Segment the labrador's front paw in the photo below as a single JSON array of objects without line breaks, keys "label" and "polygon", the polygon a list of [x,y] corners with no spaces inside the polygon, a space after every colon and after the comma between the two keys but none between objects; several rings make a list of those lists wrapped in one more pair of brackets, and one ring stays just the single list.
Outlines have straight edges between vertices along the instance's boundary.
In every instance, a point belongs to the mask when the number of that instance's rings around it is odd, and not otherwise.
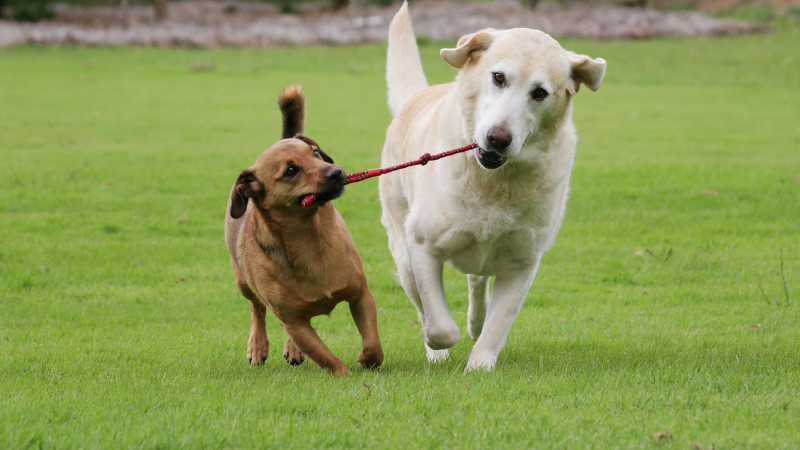
[{"label": "labrador's front paw", "polygon": [[473,350],[469,358],[465,371],[466,372],[481,370],[490,371],[494,369],[497,359],[496,355]]}]

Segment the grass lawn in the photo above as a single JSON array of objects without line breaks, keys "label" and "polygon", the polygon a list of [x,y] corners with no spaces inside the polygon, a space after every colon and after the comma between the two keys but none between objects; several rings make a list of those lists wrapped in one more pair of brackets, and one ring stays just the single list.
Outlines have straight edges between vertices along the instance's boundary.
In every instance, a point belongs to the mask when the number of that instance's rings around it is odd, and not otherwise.
[{"label": "grass lawn", "polygon": [[[598,93],[580,90],[574,111],[580,138],[567,217],[554,247],[547,255],[493,373],[462,373],[473,343],[466,332],[466,276],[448,269],[445,276],[449,305],[463,334],[448,363],[427,363],[413,307],[395,281],[374,180],[352,185],[336,204],[352,232],[379,308],[379,324],[387,358],[379,372],[362,371],[355,363],[361,340],[345,306],[314,322],[322,337],[353,371],[351,377],[332,378],[312,363],[290,368],[279,355],[285,335],[274,316],[267,319],[273,353],[263,367],[250,368],[245,357],[250,308],[236,288],[222,234],[225,205],[232,181],[281,134],[277,95],[290,82],[304,83],[309,101],[307,133],[349,172],[377,167],[389,114],[385,103],[383,46],[206,51],[128,48],[16,48],[0,51],[0,420],[0,448],[582,448],[771,449],[800,447],[800,140],[800,36],[796,30],[761,36],[624,42],[561,41],[565,47],[609,60],[608,76]],[[439,45],[421,48],[430,83],[447,82],[456,74],[438,56]],[[195,65],[213,65],[214,70],[191,70]]]}]

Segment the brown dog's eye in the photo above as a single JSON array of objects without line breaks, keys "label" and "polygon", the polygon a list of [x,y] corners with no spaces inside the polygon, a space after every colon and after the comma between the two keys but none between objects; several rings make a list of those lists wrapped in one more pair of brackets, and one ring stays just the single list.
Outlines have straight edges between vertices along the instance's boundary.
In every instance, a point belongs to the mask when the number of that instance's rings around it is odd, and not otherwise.
[{"label": "brown dog's eye", "polygon": [[318,159],[322,159],[321,155],[319,151],[320,150],[314,150],[314,154]]},{"label": "brown dog's eye", "polygon": [[293,166],[289,166],[284,173],[284,177],[289,178],[294,177],[299,171],[297,168]]},{"label": "brown dog's eye", "polygon": [[531,97],[536,101],[538,102],[544,100],[549,94],[546,90],[540,87],[538,87],[531,93]]},{"label": "brown dog's eye", "polygon": [[495,83],[499,86],[503,86],[504,85],[506,80],[504,74],[500,72],[494,72],[493,75],[493,79]]}]

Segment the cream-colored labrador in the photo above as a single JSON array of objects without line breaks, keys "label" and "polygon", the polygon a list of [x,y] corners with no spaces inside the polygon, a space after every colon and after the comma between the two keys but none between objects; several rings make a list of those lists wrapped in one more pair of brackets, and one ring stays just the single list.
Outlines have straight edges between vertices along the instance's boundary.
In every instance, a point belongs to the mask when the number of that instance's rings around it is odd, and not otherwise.
[{"label": "cream-colored labrador", "polygon": [[[484,30],[461,37],[455,49],[441,49],[442,58],[460,71],[454,83],[428,87],[421,63],[406,3],[394,17],[390,28],[387,69],[389,105],[395,117],[388,130],[382,157],[382,166],[398,164],[421,156],[477,142],[480,148],[437,161],[425,167],[415,167],[381,177],[379,184],[383,211],[382,218],[403,287],[418,311],[428,358],[433,361],[449,357],[447,350],[458,342],[461,332],[449,313],[442,281],[443,264],[447,261],[468,276],[469,293],[468,332],[476,341],[468,361],[467,370],[492,369],[533,281],[542,256],[555,239],[564,215],[577,139],[572,117],[572,98],[581,84],[597,91],[605,73],[606,61],[566,51],[549,35],[532,29]],[[489,290],[489,278],[495,275],[494,290]]]}]

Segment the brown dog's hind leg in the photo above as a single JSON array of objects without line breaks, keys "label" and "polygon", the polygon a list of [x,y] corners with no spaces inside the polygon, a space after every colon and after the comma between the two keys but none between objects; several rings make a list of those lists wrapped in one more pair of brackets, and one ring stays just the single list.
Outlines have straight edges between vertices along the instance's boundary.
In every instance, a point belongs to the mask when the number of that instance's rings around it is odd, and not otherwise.
[{"label": "brown dog's hind leg", "polygon": [[260,365],[267,359],[269,351],[269,343],[267,335],[265,321],[266,309],[249,287],[243,283],[237,283],[241,293],[250,301],[251,313],[251,333],[248,341],[247,354],[247,358],[251,365]]},{"label": "brown dog's hind leg", "polygon": [[379,367],[382,363],[384,359],[384,355],[378,333],[377,322],[377,313],[374,299],[368,288],[364,290],[360,299],[350,303],[351,314],[362,337],[362,350],[358,357],[358,363],[363,367],[371,369]]},{"label": "brown dog's hind leg", "polygon": [[287,337],[284,347],[284,351],[283,356],[287,363],[293,366],[301,365],[305,360],[305,356],[297,346]]},{"label": "brown dog's hind leg", "polygon": [[327,347],[310,324],[310,320],[306,319],[302,319],[289,323],[284,322],[283,325],[293,344],[322,368],[328,370],[334,375],[340,375],[349,374],[350,372],[340,360]]}]

